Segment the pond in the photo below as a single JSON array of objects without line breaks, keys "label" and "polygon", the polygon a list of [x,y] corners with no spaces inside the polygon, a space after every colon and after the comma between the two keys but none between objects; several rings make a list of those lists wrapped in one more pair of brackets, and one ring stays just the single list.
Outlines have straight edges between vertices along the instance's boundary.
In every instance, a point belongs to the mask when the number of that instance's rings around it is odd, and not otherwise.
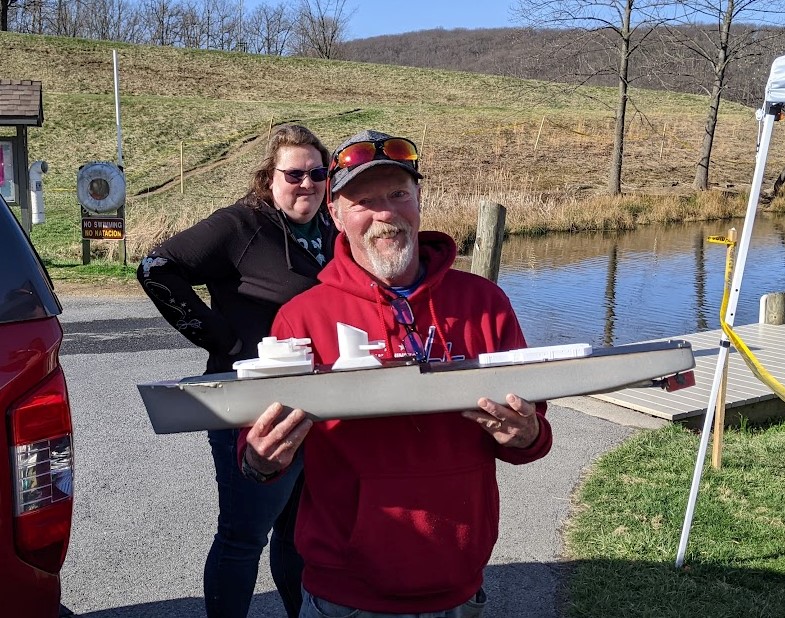
[{"label": "pond", "polygon": [[[608,233],[552,234],[540,237],[516,237],[504,243],[498,283],[511,299],[530,346],[583,342],[597,346],[618,345],[652,339],[670,337],[719,328],[719,311],[723,293],[726,245],[707,242],[707,236],[726,236],[730,227],[735,227],[740,238],[744,220],[644,226],[630,232]],[[768,292],[785,291],[785,217],[757,215],[740,292],[735,325],[758,322],[760,297]]]}]

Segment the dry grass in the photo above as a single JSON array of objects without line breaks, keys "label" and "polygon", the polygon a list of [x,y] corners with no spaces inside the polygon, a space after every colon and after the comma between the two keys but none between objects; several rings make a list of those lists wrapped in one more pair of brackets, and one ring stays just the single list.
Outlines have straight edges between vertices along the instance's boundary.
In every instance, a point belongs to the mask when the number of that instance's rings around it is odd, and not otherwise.
[{"label": "dry grass", "polygon": [[504,174],[498,174],[494,180],[476,178],[474,188],[467,192],[448,191],[442,186],[437,188],[429,187],[424,191],[423,210],[423,226],[427,229],[439,229],[452,235],[464,251],[474,241],[480,200],[487,200],[504,205],[506,210],[505,229],[507,235],[525,234],[534,235],[554,231],[566,232],[628,230],[640,225],[671,222],[726,219],[743,216],[746,206],[746,197],[742,194],[717,191],[709,191],[688,196],[631,194],[616,197],[572,192],[549,193],[538,191],[529,183],[516,190]]}]

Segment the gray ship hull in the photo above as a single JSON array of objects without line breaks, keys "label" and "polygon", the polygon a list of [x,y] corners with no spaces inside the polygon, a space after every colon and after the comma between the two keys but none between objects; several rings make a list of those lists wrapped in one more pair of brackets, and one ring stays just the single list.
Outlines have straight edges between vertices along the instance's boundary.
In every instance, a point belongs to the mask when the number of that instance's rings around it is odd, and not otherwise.
[{"label": "gray ship hull", "polygon": [[270,403],[277,401],[291,408],[302,408],[316,421],[456,411],[476,408],[478,399],[483,397],[502,402],[508,393],[514,393],[531,402],[612,391],[632,386],[653,386],[652,381],[689,371],[695,364],[690,343],[676,340],[597,349],[588,357],[540,362],[480,367],[477,361],[459,361],[450,363],[398,364],[381,368],[331,372],[316,369],[313,373],[276,377],[237,379],[235,372],[192,377],[174,381],[139,384],[138,388],[156,434],[251,426]]}]

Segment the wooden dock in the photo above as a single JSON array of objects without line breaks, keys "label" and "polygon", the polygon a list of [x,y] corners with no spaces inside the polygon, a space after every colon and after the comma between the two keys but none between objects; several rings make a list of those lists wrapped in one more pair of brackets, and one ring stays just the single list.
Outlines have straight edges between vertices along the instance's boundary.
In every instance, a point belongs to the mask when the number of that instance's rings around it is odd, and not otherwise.
[{"label": "wooden dock", "polygon": [[[692,425],[702,424],[708,404],[718,358],[719,346],[722,331],[718,329],[694,334],[671,337],[690,341],[697,364],[694,370],[696,382],[695,386],[672,392],[654,388],[631,388],[592,397],[626,408],[664,419]],[[726,423],[735,423],[741,415],[753,421],[785,415],[785,403],[753,375],[737,351],[731,345],[729,359],[728,383],[726,398]],[[779,326],[761,323],[735,327],[735,331],[767,370],[779,381],[785,384],[785,325]]]}]

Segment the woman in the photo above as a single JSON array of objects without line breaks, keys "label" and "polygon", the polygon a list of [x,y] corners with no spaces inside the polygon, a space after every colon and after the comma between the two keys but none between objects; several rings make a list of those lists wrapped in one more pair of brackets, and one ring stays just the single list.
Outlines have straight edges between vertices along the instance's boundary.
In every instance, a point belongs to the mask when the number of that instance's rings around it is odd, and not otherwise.
[{"label": "woman", "polygon": [[[218,210],[194,226],[170,238],[141,261],[137,274],[140,284],[164,317],[191,341],[209,352],[206,373],[231,371],[233,362],[257,356],[257,343],[268,334],[274,316],[284,302],[315,284],[318,272],[332,256],[335,232],[324,201],[329,153],[313,133],[300,125],[285,125],[271,135],[264,158],[248,193],[234,205]],[[246,478],[238,467],[236,454],[237,430],[207,431],[215,464],[219,498],[218,529],[205,564],[204,581],[205,600],[208,617],[246,617],[255,585],[260,556],[271,528],[270,568],[289,617],[298,616],[301,601],[300,582],[301,561],[294,548],[293,533],[303,464],[298,460],[274,483],[260,484],[257,479]],[[207,307],[192,287],[203,284],[209,290],[211,306]]]}]

